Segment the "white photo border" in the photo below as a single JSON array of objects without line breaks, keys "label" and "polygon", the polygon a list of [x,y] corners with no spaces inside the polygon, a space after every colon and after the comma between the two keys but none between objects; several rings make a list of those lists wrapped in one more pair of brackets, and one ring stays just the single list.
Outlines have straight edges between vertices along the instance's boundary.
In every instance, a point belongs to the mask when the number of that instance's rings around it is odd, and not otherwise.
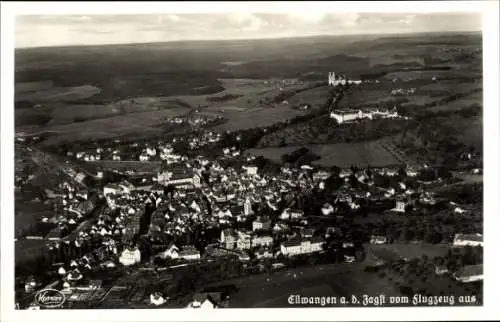
[{"label": "white photo border", "polygon": [[[363,2],[160,2],[34,2],[2,3],[1,14],[1,196],[1,284],[1,321],[168,321],[256,321],[261,320],[288,321],[292,320],[301,321],[348,320],[352,321],[373,320],[399,321],[406,320],[491,320],[499,317],[498,298],[499,283],[497,250],[492,246],[498,243],[500,222],[499,163],[499,61],[498,44],[499,34],[498,15],[499,1],[367,1]],[[484,269],[484,307],[418,308],[346,308],[268,309],[230,309],[206,311],[177,309],[135,310],[120,309],[106,310],[51,310],[31,311],[14,309],[14,205],[13,201],[14,135],[14,16],[26,14],[129,14],[152,13],[194,13],[247,12],[300,12],[304,10],[328,12],[402,12],[421,13],[444,12],[478,12],[483,14],[484,122],[483,130],[484,144],[484,236],[486,243]]]}]

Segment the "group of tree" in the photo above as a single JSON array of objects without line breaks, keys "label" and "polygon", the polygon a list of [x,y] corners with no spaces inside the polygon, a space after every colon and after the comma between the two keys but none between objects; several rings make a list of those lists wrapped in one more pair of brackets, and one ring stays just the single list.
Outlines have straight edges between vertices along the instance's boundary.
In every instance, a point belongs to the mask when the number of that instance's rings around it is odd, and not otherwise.
[{"label": "group of tree", "polygon": [[320,159],[321,157],[318,155],[310,151],[309,149],[302,147],[288,154],[284,154],[281,158],[282,162],[286,164],[294,164],[298,166],[306,164],[310,164],[312,162]]}]

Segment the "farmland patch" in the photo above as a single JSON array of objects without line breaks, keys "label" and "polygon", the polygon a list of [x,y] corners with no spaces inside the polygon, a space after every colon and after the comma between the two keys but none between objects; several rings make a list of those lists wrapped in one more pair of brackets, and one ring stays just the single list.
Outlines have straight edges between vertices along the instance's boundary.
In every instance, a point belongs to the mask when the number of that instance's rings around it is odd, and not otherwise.
[{"label": "farmland patch", "polygon": [[[373,167],[380,167],[400,164],[400,161],[388,151],[377,141],[365,141],[367,142],[330,144],[318,145],[305,145],[305,147],[322,158],[312,164],[316,165],[328,167],[332,166],[347,167],[354,165],[365,167],[369,165]],[[301,147],[300,146],[288,147],[282,147],[255,149],[250,149],[246,152],[259,156],[263,156],[277,162],[281,162],[281,156],[289,153]]]},{"label": "farmland patch", "polygon": [[52,87],[44,89],[25,92],[19,93],[16,94],[16,101],[23,101],[46,102],[67,102],[76,101],[91,97],[99,93],[100,93],[100,89],[94,86],[88,85],[81,85],[83,86],[61,87]]}]

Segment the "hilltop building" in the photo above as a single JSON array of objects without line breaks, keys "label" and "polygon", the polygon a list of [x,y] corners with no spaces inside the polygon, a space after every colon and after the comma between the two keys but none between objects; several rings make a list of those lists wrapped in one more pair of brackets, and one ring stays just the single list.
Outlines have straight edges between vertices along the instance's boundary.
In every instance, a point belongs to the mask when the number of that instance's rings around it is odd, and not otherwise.
[{"label": "hilltop building", "polygon": [[337,120],[339,124],[356,121],[357,120],[367,119],[372,120],[378,118],[398,118],[400,117],[396,109],[391,110],[385,109],[387,110],[382,110],[378,109],[372,109],[358,110],[354,109],[336,110],[331,111],[330,118]]}]

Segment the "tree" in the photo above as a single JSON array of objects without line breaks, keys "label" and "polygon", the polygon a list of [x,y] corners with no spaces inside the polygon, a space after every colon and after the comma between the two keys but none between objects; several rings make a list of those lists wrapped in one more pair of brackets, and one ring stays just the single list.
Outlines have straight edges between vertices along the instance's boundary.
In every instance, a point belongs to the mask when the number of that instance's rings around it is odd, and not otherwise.
[{"label": "tree", "polygon": [[402,237],[404,241],[409,241],[413,240],[414,236],[414,234],[412,230],[411,230],[405,224],[404,228],[403,226]]}]

